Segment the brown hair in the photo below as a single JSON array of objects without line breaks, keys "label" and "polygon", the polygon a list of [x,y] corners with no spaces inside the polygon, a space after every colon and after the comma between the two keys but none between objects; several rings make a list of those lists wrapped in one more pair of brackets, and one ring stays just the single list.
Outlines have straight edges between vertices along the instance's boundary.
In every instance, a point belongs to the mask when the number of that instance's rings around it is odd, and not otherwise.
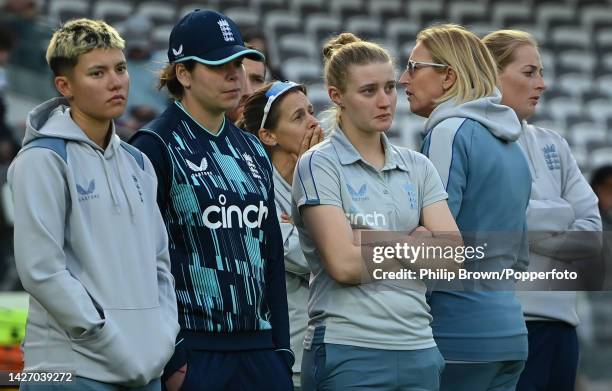
[{"label": "brown hair", "polygon": [[[178,99],[183,98],[185,90],[183,86],[178,79],[176,73],[176,68],[178,65],[178,63],[170,63],[165,66],[160,72],[159,78],[158,89],[160,90],[165,87],[166,87],[173,98]],[[187,71],[191,72],[196,68],[196,63],[193,59],[179,63],[184,65]]]},{"label": "brown hair", "polygon": [[492,55],[497,64],[498,70],[502,71],[507,65],[514,61],[514,52],[520,47],[526,45],[530,45],[538,49],[538,44],[532,35],[527,32],[516,30],[499,30],[486,35],[482,40]]},{"label": "brown hair", "polygon": [[[258,133],[264,113],[264,109],[268,100],[266,94],[274,83],[268,83],[253,93],[245,102],[243,112],[237,123],[238,127],[258,137]],[[277,99],[273,102],[263,127],[269,129],[273,129],[277,126],[280,116],[280,104],[289,92],[299,91],[307,95],[306,87],[302,85],[298,85],[286,91]]]}]

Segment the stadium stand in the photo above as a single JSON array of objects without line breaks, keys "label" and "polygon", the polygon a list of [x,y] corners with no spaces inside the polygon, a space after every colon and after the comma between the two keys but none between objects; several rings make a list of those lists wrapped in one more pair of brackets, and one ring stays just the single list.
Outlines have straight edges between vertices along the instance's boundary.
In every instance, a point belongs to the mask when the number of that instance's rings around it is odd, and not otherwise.
[{"label": "stadium stand", "polygon": [[[592,117],[607,133],[612,133],[609,127],[612,87],[612,0],[520,0],[516,1],[502,0],[379,0],[375,1],[353,0],[188,0],[170,1],[148,0],[37,0],[43,16],[57,23],[72,17],[87,16],[102,18],[118,25],[132,13],[145,15],[155,23],[152,40],[156,49],[164,50],[172,23],[190,10],[197,8],[214,8],[225,12],[242,26],[249,27],[263,26],[268,40],[268,56],[272,66],[282,69],[290,77],[309,84],[320,83],[321,57],[320,46],[330,35],[343,31],[351,31],[362,37],[381,43],[397,56],[398,73],[406,62],[417,32],[426,25],[437,22],[453,22],[466,25],[478,34],[483,35],[497,28],[520,28],[531,32],[540,43],[548,89],[541,103],[540,113],[548,113],[545,123],[556,126],[562,134],[577,133],[568,129],[570,116]],[[398,110],[397,124],[424,123],[421,119],[404,110]],[[415,131],[416,127],[402,125],[402,132]],[[582,168],[588,172],[592,165],[587,158]],[[406,105],[401,99],[398,106]],[[412,140],[414,135],[402,139]]]},{"label": "stadium stand", "polygon": [[[261,28],[266,34],[270,66],[281,70],[287,78],[308,84],[308,93],[317,113],[321,113],[331,104],[322,81],[322,57],[320,51],[322,44],[329,36],[347,30],[382,44],[395,55],[398,74],[403,70],[417,34],[422,28],[437,22],[451,22],[463,24],[481,36],[500,28],[518,28],[531,32],[540,44],[545,77],[548,87],[531,122],[537,125],[553,129],[566,137],[581,168],[587,175],[593,168],[612,162],[612,0],[288,0],[34,0],[39,16],[28,28],[40,32],[27,37],[30,58],[13,58],[7,70],[9,85],[8,99],[10,110],[7,117],[20,138],[26,112],[38,102],[54,94],[50,75],[43,65],[44,49],[49,37],[48,30],[71,18],[84,16],[103,19],[119,27],[131,15],[144,15],[154,23],[151,40],[155,49],[164,54],[173,23],[192,9],[209,8],[225,12],[242,26]],[[413,149],[419,149],[425,119],[411,113],[400,88],[398,95],[396,119],[388,134],[392,141]],[[601,298],[601,304],[593,304],[593,313],[608,320],[612,318],[612,311],[604,315],[594,310],[610,303]],[[607,332],[605,341],[599,338],[594,345],[605,343],[612,345],[612,333]],[[2,11],[0,23],[14,21],[9,14]],[[591,371],[599,370],[586,359]],[[0,0],[1,11],[7,0]]]}]

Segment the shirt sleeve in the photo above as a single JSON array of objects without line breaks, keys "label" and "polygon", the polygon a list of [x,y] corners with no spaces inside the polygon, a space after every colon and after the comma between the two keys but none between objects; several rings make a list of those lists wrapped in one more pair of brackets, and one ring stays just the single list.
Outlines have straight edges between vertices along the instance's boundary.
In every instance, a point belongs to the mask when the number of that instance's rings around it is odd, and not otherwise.
[{"label": "shirt sleeve", "polygon": [[137,148],[145,154],[151,162],[155,171],[157,178],[157,202],[161,211],[165,210],[169,200],[169,196],[172,183],[172,166],[168,151],[161,138],[152,132],[140,130],[128,142]]},{"label": "shirt sleeve", "polygon": [[261,228],[266,232],[268,263],[266,276],[267,298],[270,308],[273,340],[276,349],[283,349],[290,350],[289,324],[284,262],[282,237],[276,212],[274,197],[274,188],[272,183],[271,188],[269,192],[268,205],[269,214],[266,220],[265,226]]},{"label": "shirt sleeve", "polygon": [[[548,239],[533,241],[531,250],[536,253],[566,261],[595,257],[601,253],[602,243],[602,224],[598,206],[598,199],[582,174],[574,158],[566,141],[562,139],[562,144],[559,149],[560,155],[562,184],[561,197],[556,199],[556,205],[562,204],[566,209],[566,224],[561,230],[557,229],[555,235]],[[559,220],[564,214],[550,210],[551,214],[545,217],[550,220]],[[552,205],[554,200],[549,200],[547,206]],[[533,204],[530,200],[530,209]],[[531,225],[529,229],[534,229]]]},{"label": "shirt sleeve", "polygon": [[439,201],[447,199],[448,195],[444,189],[439,175],[436,169],[430,160],[423,156],[419,156],[422,162],[421,166],[423,182],[421,186],[422,190],[422,206],[423,208]]},{"label": "shirt sleeve", "polygon": [[103,310],[93,299],[79,280],[74,277],[68,269],[64,250],[66,214],[70,207],[70,197],[62,159],[53,152],[42,148],[32,148],[19,155],[9,169],[8,178],[12,193],[14,205],[14,215],[15,259],[17,271],[24,288],[58,323],[70,338],[79,338],[93,333],[104,325]]},{"label": "shirt sleeve", "polygon": [[342,208],[341,192],[340,189],[340,180],[336,164],[327,156],[318,150],[314,150],[306,153],[300,157],[295,169],[292,189],[293,195],[292,195],[299,210],[302,206],[309,205],[334,205]]},{"label": "shirt sleeve", "polygon": [[458,129],[448,126],[439,126],[430,131],[427,136],[423,145],[422,152],[428,157],[438,173],[441,179],[443,185],[448,195],[448,207],[456,220],[463,202],[463,195],[466,189],[469,160],[469,150],[470,146],[468,141],[464,135],[457,134]]}]

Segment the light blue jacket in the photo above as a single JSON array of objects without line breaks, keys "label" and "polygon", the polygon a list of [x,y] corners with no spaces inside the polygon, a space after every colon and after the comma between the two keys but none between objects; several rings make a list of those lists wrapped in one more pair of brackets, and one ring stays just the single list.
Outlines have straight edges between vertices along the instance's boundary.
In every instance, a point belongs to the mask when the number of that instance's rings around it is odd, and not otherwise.
[{"label": "light blue jacket", "polygon": [[[521,133],[521,125],[513,110],[500,104],[501,94],[497,90],[490,96],[458,105],[451,101],[443,102],[434,110],[426,124],[426,137],[421,151],[430,158],[440,175],[447,191],[449,208],[465,238],[476,237],[492,242],[480,264],[465,265],[467,269],[478,267],[499,270],[506,268],[525,270],[528,264],[526,228],[526,214],[531,188],[531,178],[528,165],[523,152],[516,141]],[[436,341],[446,360],[482,362],[514,360],[524,360],[527,356],[527,333],[520,305],[513,290],[469,291],[434,291],[429,298],[433,319],[432,327]]]}]

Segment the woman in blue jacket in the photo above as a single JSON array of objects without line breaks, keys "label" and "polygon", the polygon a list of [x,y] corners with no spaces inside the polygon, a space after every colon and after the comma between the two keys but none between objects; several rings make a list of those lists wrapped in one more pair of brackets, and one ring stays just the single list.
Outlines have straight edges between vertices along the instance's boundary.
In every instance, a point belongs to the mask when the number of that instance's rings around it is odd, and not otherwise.
[{"label": "woman in blue jacket", "polygon": [[[498,271],[505,269],[525,269],[527,265],[525,229],[526,225],[525,211],[528,205],[531,186],[529,168],[517,140],[521,132],[521,125],[512,109],[500,104],[501,96],[496,88],[497,74],[495,62],[482,42],[472,33],[458,25],[442,25],[421,30],[400,82],[405,87],[411,111],[428,119],[422,152],[430,158],[440,175],[449,197],[448,203],[467,244],[475,238],[489,243],[484,260],[464,264],[466,269],[486,268]],[[435,340],[447,363],[441,379],[441,390],[513,390],[527,357],[527,332],[520,305],[510,285],[503,285],[504,290],[498,288],[433,291],[429,298],[433,318],[432,327]]]}]

